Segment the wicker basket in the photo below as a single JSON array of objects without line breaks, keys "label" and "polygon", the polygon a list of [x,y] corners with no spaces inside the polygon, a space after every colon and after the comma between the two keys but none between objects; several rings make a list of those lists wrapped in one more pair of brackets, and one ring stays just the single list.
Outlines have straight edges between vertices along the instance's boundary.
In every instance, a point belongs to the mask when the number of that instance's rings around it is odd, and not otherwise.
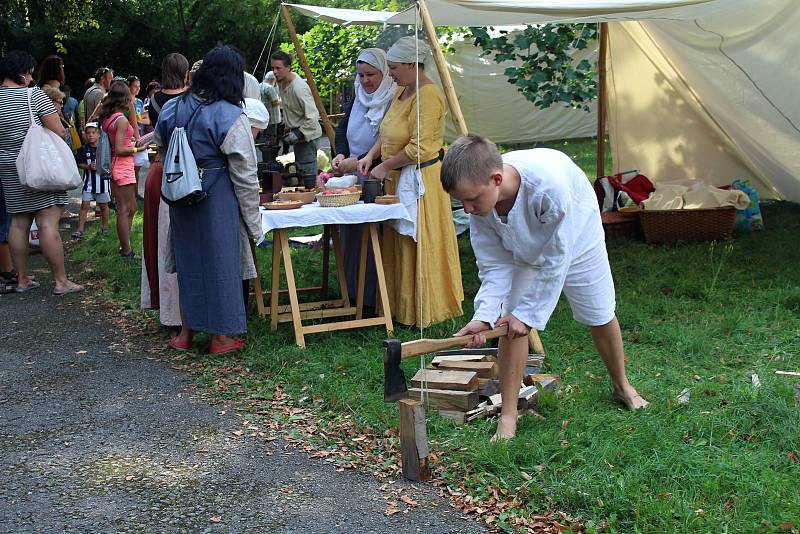
[{"label": "wicker basket", "polygon": [[601,219],[606,238],[616,238],[634,240],[642,240],[642,235],[639,211],[629,212],[610,211],[601,213]]},{"label": "wicker basket", "polygon": [[361,194],[360,190],[352,193],[328,194],[328,195],[320,193],[316,195],[317,200],[322,207],[341,207],[358,203]]},{"label": "wicker basket", "polygon": [[729,237],[732,233],[737,210],[733,207],[723,207],[721,208],[681,210],[644,210],[640,212],[640,219],[646,242],[651,243],[669,241],[692,240],[719,240]]}]

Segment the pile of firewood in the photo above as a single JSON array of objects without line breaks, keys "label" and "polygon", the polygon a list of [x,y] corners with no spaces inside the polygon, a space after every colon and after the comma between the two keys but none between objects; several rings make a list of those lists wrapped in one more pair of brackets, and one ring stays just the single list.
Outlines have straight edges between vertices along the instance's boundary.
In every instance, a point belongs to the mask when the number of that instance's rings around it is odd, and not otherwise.
[{"label": "pile of firewood", "polygon": [[[498,375],[497,349],[461,349],[438,352],[426,369],[419,370],[411,380],[413,387],[409,389],[409,397],[424,402],[427,409],[437,410],[441,416],[460,424],[500,413],[501,403]],[[517,409],[523,411],[529,408],[535,403],[541,389],[553,389],[558,381],[558,375],[541,374],[544,355],[530,354],[527,361],[517,403]]]}]

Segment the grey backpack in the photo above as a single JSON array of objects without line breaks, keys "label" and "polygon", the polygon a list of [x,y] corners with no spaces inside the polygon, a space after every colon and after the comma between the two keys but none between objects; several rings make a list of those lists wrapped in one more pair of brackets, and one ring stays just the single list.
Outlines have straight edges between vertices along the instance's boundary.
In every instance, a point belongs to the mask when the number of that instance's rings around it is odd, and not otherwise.
[{"label": "grey backpack", "polygon": [[[112,151],[109,138],[107,132],[100,127],[100,135],[96,155],[96,171],[102,180],[110,180],[112,176],[111,169]],[[119,117],[123,116],[120,112]]]},{"label": "grey backpack", "polygon": [[[194,116],[203,104],[199,104],[193,112],[184,126],[176,126],[170,136],[166,156],[163,163],[162,185],[161,192],[162,196],[168,204],[177,205],[193,206],[205,199],[208,194],[202,190],[201,174],[197,166],[190,144],[186,129]],[[176,104],[176,108],[184,102],[183,97]]]}]

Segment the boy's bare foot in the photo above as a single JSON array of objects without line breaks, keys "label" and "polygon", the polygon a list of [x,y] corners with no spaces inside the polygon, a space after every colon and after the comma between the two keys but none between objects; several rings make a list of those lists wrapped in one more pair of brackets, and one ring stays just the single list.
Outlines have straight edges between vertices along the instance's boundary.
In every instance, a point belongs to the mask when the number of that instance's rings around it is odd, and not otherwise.
[{"label": "boy's bare foot", "polygon": [[642,397],[630,384],[629,384],[621,388],[614,388],[613,397],[615,400],[625,405],[628,410],[634,411],[649,406],[649,402]]},{"label": "boy's bare foot", "polygon": [[516,433],[517,419],[516,415],[501,415],[498,424],[497,431],[491,439],[490,442],[495,442],[503,440],[509,440],[515,437]]}]

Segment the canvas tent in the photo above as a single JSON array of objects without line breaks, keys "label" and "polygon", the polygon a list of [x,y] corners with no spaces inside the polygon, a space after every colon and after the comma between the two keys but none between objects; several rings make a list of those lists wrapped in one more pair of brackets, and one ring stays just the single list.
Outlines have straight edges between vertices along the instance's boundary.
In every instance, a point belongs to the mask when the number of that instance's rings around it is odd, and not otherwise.
[{"label": "canvas tent", "polygon": [[[795,28],[800,24],[800,1],[787,0],[566,0],[560,2],[515,0],[426,0],[426,4],[435,25],[490,26],[552,22],[609,22],[609,45],[607,57],[608,124],[615,169],[638,168],[656,181],[689,178],[703,179],[711,183],[727,183],[739,177],[753,180],[762,198],[782,198],[800,202],[800,160],[795,156],[800,150],[800,101],[796,96],[800,66]],[[344,24],[413,24],[416,16],[413,9],[398,13],[334,10],[324,13],[316,7],[313,16]],[[297,6],[301,11],[311,6]]]}]

